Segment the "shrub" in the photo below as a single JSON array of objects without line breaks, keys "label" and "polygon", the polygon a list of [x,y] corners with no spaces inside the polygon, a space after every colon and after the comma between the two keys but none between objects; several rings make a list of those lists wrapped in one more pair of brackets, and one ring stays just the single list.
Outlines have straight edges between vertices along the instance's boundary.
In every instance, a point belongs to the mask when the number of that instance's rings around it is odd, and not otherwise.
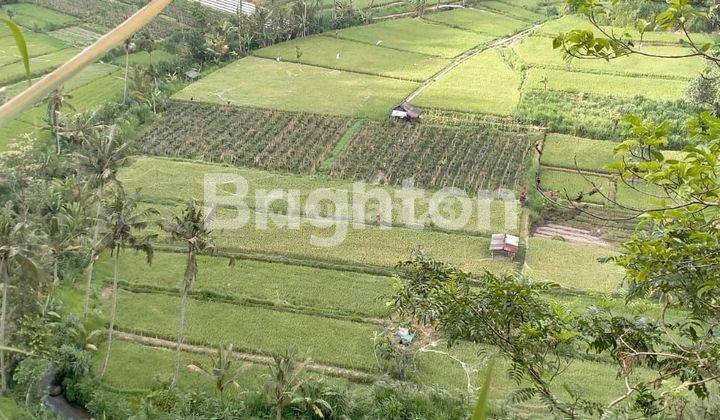
[{"label": "shrub", "polygon": [[618,98],[610,96],[536,90],[525,93],[516,113],[516,118],[524,123],[544,125],[552,132],[592,138],[619,141],[623,140],[625,131],[629,128],[622,120],[623,115],[637,115],[646,120],[658,122],[668,119],[671,123],[670,148],[677,149],[682,148],[685,144],[686,135],[685,122],[695,114],[696,110],[691,104],[681,100],[671,101],[655,101],[643,97],[627,98]]}]

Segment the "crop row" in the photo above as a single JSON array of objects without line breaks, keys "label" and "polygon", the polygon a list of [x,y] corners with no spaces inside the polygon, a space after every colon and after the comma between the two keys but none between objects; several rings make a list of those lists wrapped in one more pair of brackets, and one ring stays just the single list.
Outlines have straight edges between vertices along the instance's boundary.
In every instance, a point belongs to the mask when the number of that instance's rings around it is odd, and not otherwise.
[{"label": "crop row", "polygon": [[138,151],[145,154],[199,159],[242,166],[251,166],[273,170],[313,174],[352,122],[349,118],[326,117],[309,114],[184,102],[171,102],[164,118],[147,133],[138,145]]},{"label": "crop row", "polygon": [[331,175],[344,178],[394,184],[401,184],[405,179],[413,178],[416,186],[432,188],[456,187],[473,193],[481,189],[519,188],[525,178],[530,163],[534,141],[540,137],[536,134],[510,133],[487,128],[453,128],[419,125],[411,126],[371,123],[355,138],[346,151],[336,162],[330,170]]}]

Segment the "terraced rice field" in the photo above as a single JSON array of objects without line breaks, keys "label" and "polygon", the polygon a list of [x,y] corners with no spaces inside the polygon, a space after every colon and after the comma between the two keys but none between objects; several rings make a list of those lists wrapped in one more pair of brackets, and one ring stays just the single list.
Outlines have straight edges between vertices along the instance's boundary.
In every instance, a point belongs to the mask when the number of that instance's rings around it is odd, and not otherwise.
[{"label": "terraced rice field", "polygon": [[55,30],[49,33],[52,36],[68,44],[78,47],[85,47],[91,44],[100,38],[101,34],[95,32],[80,26],[72,26]]},{"label": "terraced rice field", "polygon": [[602,140],[587,139],[565,135],[557,134],[549,134],[545,138],[541,163],[545,165],[556,167],[608,173],[610,172],[609,165],[615,162],[619,159],[612,151],[619,143]]},{"label": "terraced rice field", "polygon": [[541,169],[541,182],[542,188],[546,191],[553,192],[558,198],[569,199],[575,201],[580,197],[579,201],[583,202],[599,204],[609,204],[605,197],[614,198],[614,183],[611,177],[598,175],[590,173],[578,173],[572,170],[557,170],[546,168]]},{"label": "terraced rice field", "polygon": [[0,14],[7,16],[9,12],[12,13],[13,19],[17,24],[37,32],[42,32],[69,26],[77,22],[77,18],[73,16],[43,7],[32,4],[24,3],[13,3],[0,6]]},{"label": "terraced rice field", "polygon": [[[491,41],[495,36],[484,35],[426,21],[411,19],[400,19],[398,20],[389,20],[366,26],[352,27],[335,32],[332,36],[373,45],[447,58],[452,58],[474,47]],[[492,21],[492,16],[488,16],[488,22]]]},{"label": "terraced rice field", "polygon": [[[240,259],[231,266],[226,258],[207,256],[199,256],[200,281],[193,288],[200,297],[206,296],[212,299],[225,299],[242,303],[315,312],[360,317],[384,317],[390,314],[385,302],[392,293],[392,278],[356,272],[332,270],[301,266]],[[152,265],[148,270],[144,256],[131,252],[122,255],[121,270],[121,280],[125,283],[123,287],[131,286],[135,288],[179,293],[186,259],[185,254],[160,252],[155,255]],[[97,278],[104,281],[111,281],[113,272],[113,259],[109,255],[97,264]]]},{"label": "terraced rice field", "polygon": [[465,112],[490,114],[503,116],[512,114],[520,98],[521,73],[512,69],[502,58],[499,52],[495,50],[489,50],[476,55],[458,66],[442,77],[413,100],[413,104],[423,107]]},{"label": "terraced rice field", "polygon": [[[216,233],[215,242],[219,249],[226,251],[267,255],[277,255],[301,260],[384,269],[392,268],[400,261],[407,259],[414,250],[424,250],[439,259],[455,264],[468,271],[480,272],[486,269],[499,272],[510,270],[516,265],[505,258],[492,259],[489,252],[489,238],[485,237],[406,228],[383,229],[377,226],[348,226],[345,220],[319,220],[315,218],[300,218],[296,226],[284,227],[268,218],[266,213],[251,213],[248,224],[238,229],[225,229]],[[217,220],[234,220],[238,212],[221,209],[217,212]],[[153,205],[163,217],[176,213],[178,208]],[[267,221],[268,228],[256,228],[258,220]],[[161,236],[162,240],[172,244],[171,240]]]},{"label": "terraced rice field", "polygon": [[660,79],[645,77],[638,77],[568,71],[562,70],[531,68],[526,73],[523,89],[552,90],[576,93],[586,93],[630,98],[640,96],[659,101],[676,99],[681,97],[687,88],[688,82],[684,80]]},{"label": "terraced rice field", "polygon": [[552,282],[569,289],[586,292],[594,292],[613,293],[622,289],[621,285],[625,271],[611,262],[599,262],[598,259],[618,255],[608,248],[565,242],[560,240],[541,238],[530,238],[523,273],[539,280]]},{"label": "terraced rice field", "polygon": [[[389,186],[369,185],[364,189],[355,189],[353,183],[346,181],[294,175],[281,174],[245,168],[215,165],[199,162],[150,158],[135,158],[130,165],[120,171],[119,177],[129,190],[142,188],[141,193],[146,201],[159,204],[168,204],[203,198],[203,182],[205,173],[224,173],[241,176],[249,183],[247,197],[251,198],[259,195],[260,190],[270,191],[277,188],[290,191],[297,191],[300,213],[304,214],[309,195],[313,190],[326,189],[334,194],[341,194],[364,210],[364,214],[352,215],[354,223],[377,224],[377,212],[383,209],[376,195],[376,191],[389,195],[392,205],[393,211],[384,215],[383,220],[397,222],[402,221],[402,200],[398,189]],[[488,204],[490,209],[479,211],[479,205],[474,207],[473,215],[467,226],[467,230],[474,233],[488,233],[500,230],[516,232],[520,221],[506,219],[504,202],[495,200]],[[288,213],[288,202],[280,200],[266,204],[249,199],[245,201],[249,207],[258,211]],[[422,224],[426,220],[432,191],[419,191],[424,194],[415,203],[414,218]],[[218,189],[232,193],[232,188],[223,189],[221,184]],[[328,206],[328,213],[335,211],[334,206]]]},{"label": "terraced rice field", "polygon": [[[177,93],[175,99],[264,108],[300,112],[310,112],[323,114],[357,116],[381,119],[385,118],[397,101],[411,93],[419,85],[413,82],[302,65],[253,57],[246,57],[215,72]],[[253,77],[245,77],[251,73]]]},{"label": "terraced rice field", "polygon": [[[636,55],[622,57],[611,61],[599,60],[588,60],[576,59],[568,62],[563,59],[560,51],[552,48],[552,39],[544,37],[533,36],[526,39],[518,46],[514,48],[524,63],[533,67],[543,67],[553,69],[618,74],[630,76],[667,78],[688,79],[692,78],[694,74],[698,74],[704,69],[705,65],[701,59],[696,57],[673,60],[672,65],[668,65],[667,59]],[[689,49],[681,46],[665,46],[649,45],[642,48],[644,53],[668,56],[679,56],[692,53]]]},{"label": "terraced rice field", "polygon": [[424,19],[434,22],[461,29],[488,35],[495,37],[509,36],[528,26],[527,22],[513,18],[504,15],[476,9],[469,8],[467,9],[457,9],[452,11],[429,14]]},{"label": "terraced rice field", "polygon": [[449,64],[451,60],[413,52],[396,50],[380,46],[361,43],[333,37],[319,35],[310,37],[300,38],[294,40],[258,50],[253,54],[261,57],[317,66],[333,69],[356,72],[421,82],[429,78]]}]

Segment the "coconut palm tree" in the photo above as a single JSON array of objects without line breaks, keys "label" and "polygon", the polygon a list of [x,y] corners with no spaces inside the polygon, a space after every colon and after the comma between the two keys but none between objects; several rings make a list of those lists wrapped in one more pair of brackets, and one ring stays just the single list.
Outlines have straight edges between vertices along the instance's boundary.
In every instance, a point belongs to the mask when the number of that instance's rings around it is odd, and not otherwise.
[{"label": "coconut palm tree", "polygon": [[6,340],[5,334],[7,319],[9,285],[11,274],[20,275],[26,278],[38,278],[43,276],[35,260],[35,254],[28,243],[29,227],[12,208],[12,202],[7,202],[4,208],[0,208],[0,280],[2,284],[2,302],[0,308],[0,395],[5,394],[7,390],[7,377],[5,356]]},{"label": "coconut palm tree", "polygon": [[135,45],[132,41],[132,38],[129,38],[124,41],[125,61],[124,82],[123,99],[123,103],[127,103],[128,83],[129,61],[129,55],[131,50],[134,49]]},{"label": "coconut palm tree", "polygon": [[46,235],[45,240],[49,248],[52,259],[53,275],[53,285],[59,284],[59,265],[60,261],[64,255],[75,252],[80,249],[79,242],[80,237],[85,233],[86,224],[85,211],[80,203],[75,202],[73,203],[63,203],[57,208],[45,215],[46,221],[44,225]]},{"label": "coconut palm tree", "polygon": [[84,143],[82,149],[75,154],[76,171],[88,177],[91,185],[96,186],[96,207],[95,222],[92,240],[92,247],[90,253],[90,259],[86,270],[87,278],[83,309],[83,317],[87,316],[89,305],[92,281],[94,272],[94,264],[97,258],[95,247],[99,236],[99,232],[102,222],[101,217],[102,201],[105,190],[109,184],[119,184],[116,175],[118,168],[125,164],[127,144],[116,139],[115,128],[111,127],[106,135],[92,137]]},{"label": "coconut palm tree", "polygon": [[60,137],[60,112],[66,101],[73,97],[70,95],[62,92],[62,88],[60,87],[50,92],[47,98],[47,104],[48,120],[51,127],[51,131],[56,140],[57,154],[60,154],[61,150]]},{"label": "coconut palm tree", "polygon": [[60,127],[60,135],[68,141],[78,147],[89,141],[99,133],[102,129],[107,128],[104,124],[96,120],[97,114],[95,110],[77,113],[69,117],[62,118],[62,123]]},{"label": "coconut palm tree", "polygon": [[210,231],[206,226],[207,219],[204,214],[203,208],[190,200],[185,210],[180,216],[175,216],[170,220],[161,224],[161,228],[170,235],[172,239],[184,241],[187,245],[187,263],[182,286],[176,349],[176,355],[174,375],[170,387],[176,387],[179,379],[181,352],[185,323],[185,313],[188,294],[197,279],[198,272],[197,255],[205,250],[211,250],[215,247],[209,242]]},{"label": "coconut palm tree", "polygon": [[157,212],[151,209],[142,209],[138,207],[138,194],[127,195],[121,186],[116,186],[112,197],[104,203],[105,208],[103,220],[104,232],[102,236],[95,247],[96,253],[108,249],[114,257],[114,272],[112,288],[112,299],[110,319],[106,344],[106,352],[99,378],[103,379],[108,366],[111,349],[113,333],[115,326],[117,311],[118,280],[120,267],[120,256],[125,248],[134,249],[145,253],[148,263],[152,263],[153,249],[150,241],[155,235],[138,236],[136,232],[144,230],[148,226],[150,217]]}]

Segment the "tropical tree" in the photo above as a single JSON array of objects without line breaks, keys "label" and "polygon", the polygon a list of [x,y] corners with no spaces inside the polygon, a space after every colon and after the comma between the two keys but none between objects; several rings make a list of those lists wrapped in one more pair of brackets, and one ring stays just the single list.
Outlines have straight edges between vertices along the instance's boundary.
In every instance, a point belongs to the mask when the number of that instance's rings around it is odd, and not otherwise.
[{"label": "tropical tree", "polygon": [[102,223],[101,215],[103,198],[106,188],[111,184],[118,184],[117,177],[117,171],[125,161],[127,144],[117,140],[115,127],[111,127],[104,135],[91,137],[75,155],[76,169],[78,173],[87,176],[90,184],[96,188],[96,209],[89,263],[86,269],[87,280],[83,308],[83,316],[87,316],[89,305],[94,268],[94,264],[97,258],[96,245]]},{"label": "tropical tree", "polygon": [[149,265],[152,261],[153,249],[150,239],[155,235],[138,235],[138,232],[144,230],[150,222],[149,218],[157,212],[151,209],[142,209],[138,207],[138,194],[127,195],[121,186],[117,186],[114,190],[112,195],[105,203],[103,222],[104,233],[95,247],[95,252],[99,254],[103,250],[110,250],[114,258],[114,271],[112,287],[112,300],[105,355],[102,368],[99,377],[104,378],[109,362],[113,335],[117,312],[117,305],[118,283],[121,253],[127,248],[133,249],[145,253]]},{"label": "tropical tree", "polygon": [[175,367],[174,374],[171,384],[171,388],[176,387],[179,379],[181,352],[181,348],[184,337],[186,302],[188,295],[197,279],[198,272],[197,255],[205,250],[213,249],[213,245],[209,242],[210,230],[206,227],[207,221],[202,207],[191,201],[181,215],[172,217],[169,221],[161,223],[161,228],[169,234],[173,240],[184,241],[187,246],[187,262],[181,292],[181,297],[177,338]]},{"label": "tropical tree", "polygon": [[6,329],[8,318],[8,299],[11,276],[21,276],[25,278],[41,278],[42,274],[35,259],[36,254],[28,242],[30,233],[29,225],[13,210],[12,202],[7,202],[5,206],[0,209],[0,280],[2,284],[2,301],[0,309],[0,394],[5,394],[8,388],[7,371],[5,352],[7,348]]},{"label": "tropical tree", "polygon": [[294,398],[296,392],[302,383],[302,375],[305,370],[305,362],[299,362],[292,352],[287,352],[283,355],[273,355],[273,363],[270,367],[270,371],[266,385],[266,392],[272,403],[276,408],[276,419],[282,419],[285,408]]},{"label": "tropical tree", "polygon": [[95,110],[77,113],[69,117],[63,117],[60,129],[60,135],[67,141],[78,147],[82,146],[93,138],[98,136],[98,133],[107,127],[103,123],[97,120],[97,114]]},{"label": "tropical tree", "polygon": [[127,103],[128,85],[129,61],[129,55],[131,51],[135,48],[135,44],[132,42],[132,38],[128,38],[123,43],[125,54],[125,61],[124,80],[123,99],[123,103]]},{"label": "tropical tree", "polygon": [[44,184],[40,184],[34,198],[23,197],[25,201],[38,200],[40,201],[33,210],[39,219],[40,228],[44,234],[43,241],[48,249],[52,261],[53,287],[59,283],[59,264],[64,255],[80,250],[80,241],[85,233],[88,221],[85,210],[72,192],[75,188],[74,179],[61,180],[56,179]]},{"label": "tropical tree", "polygon": [[192,363],[187,366],[190,371],[203,374],[213,379],[215,383],[216,388],[220,395],[221,399],[223,398],[226,390],[230,387],[239,387],[238,380],[245,366],[235,366],[233,362],[233,346],[230,344],[225,347],[218,345],[216,355],[211,356],[211,361],[209,365],[205,366],[201,363],[197,362]]},{"label": "tropical tree", "polygon": [[52,133],[56,140],[57,154],[60,154],[61,150],[60,137],[60,112],[66,101],[72,97],[71,95],[64,93],[61,88],[57,88],[50,93],[47,98],[47,103],[48,121],[50,125]]},{"label": "tropical tree", "polygon": [[141,51],[147,52],[149,57],[149,67],[153,68],[152,55],[155,49],[155,41],[151,34],[147,31],[143,31],[137,35],[137,39],[135,43],[137,48]]}]

